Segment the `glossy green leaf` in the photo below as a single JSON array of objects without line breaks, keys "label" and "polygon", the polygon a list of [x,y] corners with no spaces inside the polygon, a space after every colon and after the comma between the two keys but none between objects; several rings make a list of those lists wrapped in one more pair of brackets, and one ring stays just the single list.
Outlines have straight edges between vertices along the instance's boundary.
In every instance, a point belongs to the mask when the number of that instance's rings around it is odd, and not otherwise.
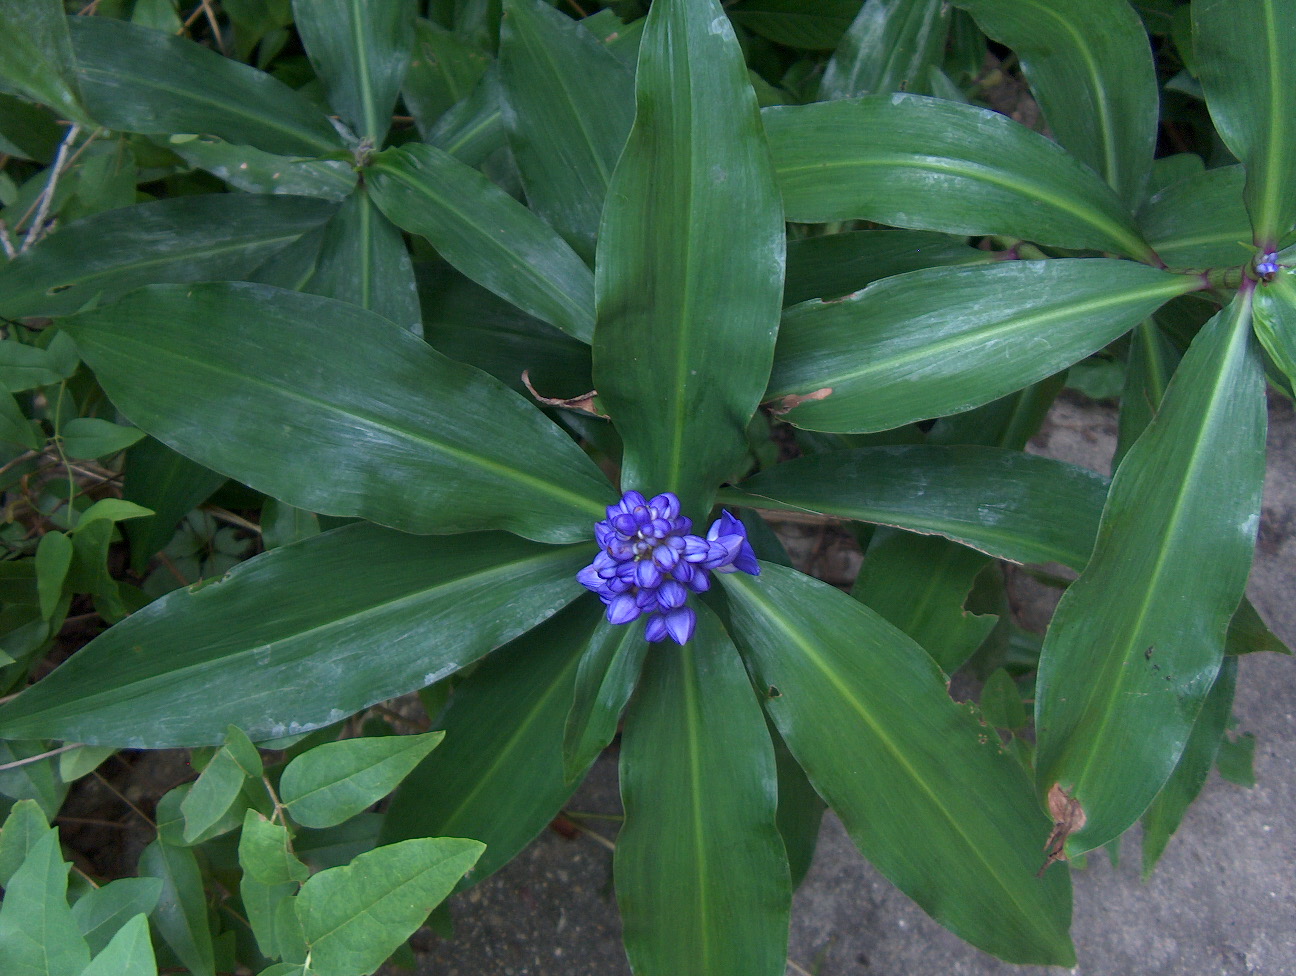
[{"label": "glossy green leaf", "polygon": [[157,906],[163,887],[162,880],[152,877],[124,877],[89,891],[72,905],[72,916],[93,953],[97,954],[105,948],[123,926],[140,913],[149,915]]},{"label": "glossy green leaf", "polygon": [[345,161],[336,159],[311,159],[268,153],[250,146],[236,144],[208,135],[181,134],[170,136],[165,146],[192,166],[205,170],[233,187],[251,194],[280,194],[316,197],[335,202],[345,199],[357,184],[355,169]]},{"label": "glossy green leaf", "polygon": [[295,24],[317,76],[322,81],[329,104],[358,138],[375,147],[381,145],[390,127],[391,115],[410,60],[416,10],[415,0],[294,0],[293,9]]},{"label": "glossy green leaf", "polygon": [[342,149],[342,141],[324,114],[301,95],[267,73],[226,58],[190,40],[105,17],[75,17],[70,23],[79,81],[88,113],[101,125],[118,131],[166,134],[187,133],[205,134],[283,155],[322,156]]},{"label": "glossy green leaf", "polygon": [[602,606],[590,597],[492,656],[458,687],[439,722],[445,729],[446,743],[410,773],[389,807],[381,836],[382,843],[422,836],[469,835],[483,841],[488,848],[464,884],[480,882],[509,861],[556,816],[594,756],[571,782],[563,774],[563,737],[579,661],[602,614]]},{"label": "glossy green leaf", "polygon": [[38,545],[35,557],[37,588],[42,616],[47,619],[51,618],[63,591],[63,584],[72,561],[73,547],[71,539],[64,533],[57,531],[49,531],[42,536]]},{"label": "glossy green leaf", "polygon": [[949,26],[950,6],[942,0],[866,0],[825,67],[819,88],[819,99],[824,100],[898,91],[933,93],[928,78],[929,70],[942,61]]},{"label": "glossy green leaf", "polygon": [[81,746],[61,754],[58,758],[58,775],[61,780],[69,784],[87,775],[117,752],[113,747]]},{"label": "glossy green leaf", "polygon": [[12,395],[7,392],[0,392],[0,442],[11,445],[16,445],[35,452],[40,450],[45,440],[38,424],[34,426]]},{"label": "glossy green leaf", "polygon": [[1100,259],[1019,261],[979,267],[926,269],[881,281],[846,299],[803,303],[784,312],[767,399],[789,397],[786,419],[797,426],[837,432],[879,431],[977,406],[1038,381],[1104,347],[1170,299],[1202,287],[1199,278],[1171,275],[1134,262]]},{"label": "glossy green leaf", "polygon": [[826,805],[816,791],[775,728],[767,719],[767,726],[774,746],[778,781],[778,803],[776,821],[786,851],[793,890],[800,885],[811,866]]},{"label": "glossy green leaf", "polygon": [[551,228],[479,172],[432,145],[410,144],[381,153],[367,172],[367,185],[376,204],[395,225],[426,238],[448,262],[473,280],[533,315],[588,343],[593,333],[593,275],[579,257]]},{"label": "glossy green leaf", "polygon": [[5,888],[5,897],[0,906],[0,957],[4,962],[5,976],[79,976],[90,960],[89,949],[74,923],[67,901],[67,881],[69,866],[62,858],[57,831],[49,831],[36,842]]},{"label": "glossy green leaf", "polygon": [[1293,652],[1269,628],[1254,606],[1248,599],[1243,599],[1230,622],[1226,638],[1225,652],[1229,655],[1236,655],[1266,651],[1290,656]]},{"label": "glossy green leaf", "polygon": [[[590,558],[590,547],[543,547],[501,533],[418,538],[360,522],[269,552],[237,566],[219,581],[172,592],[107,631],[55,672],[0,709],[0,734],[143,747],[198,745],[220,741],[227,725],[236,724],[256,740],[276,738],[330,724],[371,704],[435,682],[544,620],[581,592],[573,576]],[[379,567],[357,577],[355,566]]]},{"label": "glossy green leaf", "polygon": [[164,844],[161,840],[155,840],[139,855],[139,876],[159,879],[163,882],[160,899],[151,916],[158,933],[180,961],[195,976],[215,976],[215,961],[211,930],[201,872],[193,849]]},{"label": "glossy green leaf", "polygon": [[45,744],[34,737],[11,737],[26,738],[26,741],[7,741],[0,738],[0,767],[7,767],[0,770],[0,796],[19,801],[30,799],[38,803],[47,818],[51,819],[56,816],[67,793],[67,785],[61,783],[55,778],[53,760],[34,758],[47,751]]},{"label": "glossy green leaf", "polygon": [[1016,451],[984,447],[907,445],[835,451],[782,463],[720,494],[720,502],[766,508],[810,512],[899,527],[916,532],[941,535],[996,557],[1022,563],[1058,562],[1083,569],[1091,551],[1107,486],[1102,476],[1081,467]]},{"label": "glossy green leaf", "polygon": [[1226,628],[1242,597],[1251,562],[1260,510],[1266,424],[1263,365],[1250,333],[1251,296],[1244,292],[1200,332],[1182,361],[1154,420],[1126,455],[1113,479],[1091,561],[1063,596],[1044,643],[1036,689],[1037,779],[1043,794],[1058,786],[1083,809],[1087,822],[1067,840],[1067,853],[1080,854],[1119,835],[1141,815],[1174,768],[1222,661]]},{"label": "glossy green leaf", "polygon": [[262,508],[260,523],[263,547],[269,549],[295,542],[318,535],[321,530],[318,516],[313,513],[281,503],[274,499],[267,499]]},{"label": "glossy green leaf", "polygon": [[[296,882],[286,882],[281,884],[269,885],[256,881],[246,869],[239,882],[239,893],[251,930],[261,953],[269,959],[280,955],[279,913],[284,902],[291,902],[297,894],[300,885]],[[295,922],[295,915],[291,907],[283,911]]]},{"label": "glossy green leaf", "polygon": [[443,740],[444,732],[432,732],[427,734],[354,738],[320,745],[293,759],[284,771],[280,786],[281,801],[294,820],[306,827],[319,828],[334,826],[361,812],[391,792]]},{"label": "glossy green leaf", "polygon": [[58,383],[61,377],[46,349],[24,343],[15,338],[0,339],[0,387],[12,393]]},{"label": "glossy green leaf", "polygon": [[1155,261],[1124,205],[1095,174],[1058,145],[1002,115],[970,105],[913,95],[893,94],[805,105],[767,108],[762,112],[788,219],[809,222],[861,219],[905,227],[957,233],[1006,235],[1062,247],[1106,250]]},{"label": "glossy green leaf", "polygon": [[1199,269],[1242,265],[1249,258],[1249,249],[1242,245],[1251,238],[1250,222],[1243,201],[1245,170],[1240,166],[1226,166],[1191,175],[1172,183],[1150,196],[1137,215],[1141,229],[1160,257],[1168,266]]},{"label": "glossy green leaf", "polygon": [[699,607],[697,633],[686,646],[659,645],[647,660],[640,689],[627,716],[621,751],[621,792],[626,819],[618,837],[614,870],[627,954],[636,973],[687,976],[781,976],[785,968],[790,889],[786,857],[775,823],[777,784],[774,754],[759,706],[740,658],[718,619],[706,607]]},{"label": "glossy green leaf", "polygon": [[918,646],[863,605],[826,584],[775,564],[763,563],[760,579],[737,573],[720,577],[730,601],[735,635],[760,685],[777,687],[781,694],[764,705],[796,758],[871,863],[941,923],[967,941],[1010,962],[1073,966],[1075,957],[1068,934],[1071,910],[1069,873],[1061,867],[1039,874],[1050,823],[1035,800],[1021,767],[1000,748],[998,738],[948,695],[944,675]]},{"label": "glossy green leaf", "polygon": [[261,884],[270,886],[304,881],[310,874],[310,869],[292,853],[289,830],[283,824],[271,822],[255,810],[249,809],[246,813],[239,839],[238,856],[239,864],[245,874]]},{"label": "glossy green leaf", "polygon": [[54,109],[63,117],[87,126],[89,119],[81,103],[75,73],[75,61],[69,36],[64,6],[59,0],[0,0],[0,79],[31,99]]},{"label": "glossy green leaf", "polygon": [[[365,517],[412,532],[448,532],[499,527],[555,543],[588,537],[612,492],[603,475],[575,444],[533,408],[492,378],[442,357],[423,342],[372,313],[341,302],[260,285],[221,283],[143,288],[114,305],[62,320],[109,395],[124,413],[158,439],[207,466],[295,506],[328,515]],[[363,359],[351,354],[358,345],[366,350]]]},{"label": "glossy green leaf", "polygon": [[107,946],[98,954],[80,976],[157,976],[157,968],[146,915],[138,913],[122,927]]},{"label": "glossy green leaf", "polygon": [[1246,167],[1247,179],[1244,195],[1254,231],[1253,242],[1264,251],[1273,250],[1296,224],[1296,81],[1291,54],[1296,44],[1296,7],[1283,0],[1195,0],[1192,6],[1194,53],[1200,79],[1215,126],[1228,148]]},{"label": "glossy green leaf", "polygon": [[859,9],[859,0],[816,0],[812,4],[801,0],[740,0],[727,10],[735,23],[780,44],[815,50],[831,50],[837,46]]},{"label": "glossy green leaf", "polygon": [[642,625],[613,625],[603,620],[596,625],[582,654],[575,682],[574,698],[566,722],[563,741],[564,778],[572,782],[585,771],[615,736],[621,715],[638,681],[644,658],[649,649],[643,638]]},{"label": "glossy green leaf", "polygon": [[94,459],[118,453],[139,441],[145,432],[137,428],[118,424],[99,418],[75,418],[62,426],[60,430],[63,452],[71,459]]},{"label": "glossy green leaf", "polygon": [[14,157],[46,164],[52,161],[63,133],[54,113],[50,110],[17,97],[0,93],[0,150]]},{"label": "glossy green leaf", "polygon": [[481,165],[499,150],[506,148],[507,138],[503,127],[501,107],[502,98],[498,67],[494,65],[487,69],[471,92],[457,103],[432,125],[420,125],[420,130],[428,144],[444,151],[466,165],[474,167]]},{"label": "glossy green leaf", "polygon": [[904,532],[875,532],[851,594],[925,649],[945,672],[951,674],[967,660],[988,635],[999,618],[992,614],[976,615],[963,608],[976,576],[991,562],[986,555],[937,536],[922,536]]},{"label": "glossy green leaf", "polygon": [[23,863],[38,841],[51,830],[49,823],[39,804],[31,799],[20,799],[12,805],[0,831],[0,887],[7,887],[13,875]]},{"label": "glossy green leaf", "polygon": [[484,847],[478,841],[454,838],[418,838],[383,847],[359,856],[348,865],[332,868],[316,874],[305,883],[295,905],[309,949],[310,969],[319,976],[352,976],[373,971],[426,920],[428,913],[448,895],[458,880],[476,862]]},{"label": "glossy green leaf", "polygon": [[1254,298],[1254,319],[1253,324],[1257,337],[1274,363],[1288,378],[1291,382],[1296,383],[1296,272],[1282,271],[1271,281],[1263,283],[1257,287]]},{"label": "glossy green leaf", "polygon": [[184,820],[183,840],[190,845],[214,825],[230,810],[248,779],[259,779],[262,773],[262,763],[256,748],[237,726],[229,726],[225,744],[207,764],[180,805]]},{"label": "glossy green leaf", "polygon": [[1062,4],[1039,0],[956,0],[957,5],[971,13],[983,32],[1014,51],[1056,141],[1103,178],[1132,209],[1141,199],[1151,166],[1157,136],[1159,96],[1151,49],[1143,23],[1125,0],[1070,0]]},{"label": "glossy green leaf", "polygon": [[815,298],[826,299],[837,298],[860,290],[873,282],[890,276],[937,266],[988,263],[990,255],[967,245],[964,239],[948,235],[921,231],[867,230],[824,235],[788,241],[787,268],[783,299],[784,305],[789,306]]},{"label": "glossy green leaf", "polygon": [[678,493],[686,511],[700,518],[709,506],[711,492],[747,454],[745,430],[761,396],[778,326],[785,244],[783,219],[743,55],[718,3],[668,1],[652,7],[641,45],[636,94],[637,119],[614,175],[600,231],[596,284],[599,326],[594,345],[594,384],[625,442],[622,487]]},{"label": "glossy green leaf", "polygon": [[152,518],[127,522],[124,529],[131,546],[131,569],[137,573],[143,571],[151,558],[171,540],[177,524],[184,515],[208,499],[225,481],[225,477],[199,465],[153,438],[148,438],[133,447],[127,457],[123,490],[124,498],[153,510],[156,514]]},{"label": "glossy green leaf", "polygon": [[629,133],[634,114],[634,77],[631,71],[584,27],[542,0],[507,0],[501,34],[500,53],[503,121],[531,209],[547,220],[584,260],[592,264],[599,221],[610,178]]},{"label": "glossy green leaf", "polygon": [[1129,449],[1150,423],[1158,408],[1180,358],[1179,352],[1153,319],[1140,324],[1132,333],[1126,367],[1126,380],[1121,399],[1117,446],[1112,466],[1117,468]]},{"label": "glossy green leaf", "polygon": [[1142,873],[1145,880],[1150,876],[1170,839],[1178,828],[1185,813],[1205,784],[1231,717],[1237,674],[1236,658],[1226,658],[1195,722],[1182,754],[1169,779],[1142,816]]},{"label": "glossy green leaf", "polygon": [[1250,789],[1256,786],[1256,778],[1254,768],[1254,758],[1256,739],[1253,733],[1243,733],[1235,737],[1230,732],[1221,740],[1216,758],[1216,767],[1222,779],[1235,785]]},{"label": "glossy green leaf", "polygon": [[376,208],[363,188],[357,188],[323,229],[322,245],[317,257],[314,273],[302,291],[348,302],[374,312],[417,335],[421,330],[418,293],[411,261],[401,231]]},{"label": "glossy green leaf", "polygon": [[408,70],[402,86],[402,97],[420,132],[425,134],[450,108],[470,95],[486,70],[492,63],[489,56],[456,33],[426,19],[418,18],[414,26],[415,39]]},{"label": "glossy green leaf", "polygon": [[323,224],[335,208],[322,200],[299,197],[241,194],[214,194],[176,197],[113,210],[67,224],[15,259],[0,266],[0,315],[12,318],[64,315],[147,284],[239,278],[309,230]]},{"label": "glossy green leaf", "polygon": [[979,706],[986,721],[996,729],[1016,730],[1024,728],[1027,723],[1027,718],[1019,690],[1008,671],[1001,667],[995,671],[985,683],[979,701]]}]

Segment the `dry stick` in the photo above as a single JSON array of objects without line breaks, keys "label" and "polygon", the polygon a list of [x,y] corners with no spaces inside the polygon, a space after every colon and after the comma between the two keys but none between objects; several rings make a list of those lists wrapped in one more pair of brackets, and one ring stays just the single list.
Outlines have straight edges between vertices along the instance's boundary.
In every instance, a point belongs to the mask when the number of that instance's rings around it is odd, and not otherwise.
[{"label": "dry stick", "polygon": [[228,54],[223,35],[218,23],[215,13],[210,5],[210,0],[201,0],[201,6],[206,15],[207,19],[212,30],[218,47],[223,54]]},{"label": "dry stick", "polygon": [[616,851],[616,844],[602,835],[576,820],[570,820],[573,827],[580,832],[587,835],[610,851]]},{"label": "dry stick", "polygon": [[104,777],[97,770],[93,770],[91,773],[95,778],[124,803],[137,815],[152,827],[156,831],[157,827],[156,823],[144,813],[130,800],[115,787]]},{"label": "dry stick", "polygon": [[113,828],[123,830],[127,830],[131,829],[129,824],[95,818],[85,818],[59,814],[54,818],[56,821],[76,824],[80,824]]},{"label": "dry stick", "polygon": [[11,260],[17,256],[17,252],[10,237],[7,225],[3,220],[0,220],[0,246],[7,258]]},{"label": "dry stick", "polygon": [[72,743],[35,755],[6,763],[0,764],[0,772],[24,766],[54,756],[80,748],[81,743]]},{"label": "dry stick", "polygon": [[234,526],[254,533],[258,535],[262,534],[262,527],[224,508],[217,506],[206,506],[204,510],[218,520],[226,522]]},{"label": "dry stick", "polygon": [[37,211],[21,247],[21,251],[26,251],[41,237],[40,230],[48,214],[55,192],[58,180],[67,161],[68,150],[82,130],[78,124],[72,124],[61,142],[51,169],[49,179],[41,195]]},{"label": "dry stick", "polygon": [[814,976],[810,972],[789,958],[786,961],[787,966],[800,976]]}]

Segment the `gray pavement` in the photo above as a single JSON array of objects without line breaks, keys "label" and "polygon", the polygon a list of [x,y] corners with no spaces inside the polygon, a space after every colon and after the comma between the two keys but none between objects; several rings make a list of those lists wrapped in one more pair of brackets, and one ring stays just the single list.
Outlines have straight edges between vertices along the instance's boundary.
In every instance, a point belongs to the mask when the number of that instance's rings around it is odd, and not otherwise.
[{"label": "gray pavement", "polygon": [[[1241,729],[1256,734],[1256,788],[1247,791],[1213,774],[1147,884],[1140,880],[1137,831],[1125,838],[1118,868],[1099,853],[1075,877],[1075,938],[1080,976],[1296,976],[1296,684],[1296,660],[1261,653],[1242,659],[1235,711]],[[419,937],[419,976],[627,976],[611,882],[611,852],[588,835],[570,839],[548,831],[503,871],[453,902],[457,938],[448,942],[426,933]],[[966,945],[932,921],[865,863],[831,813],[825,820],[816,860],[793,905],[789,974],[806,972],[824,976],[1029,976],[1066,970],[1006,965]],[[1296,426],[1290,406],[1275,401],[1271,411],[1269,468],[1258,549],[1249,588],[1251,599],[1277,634],[1296,646]],[[1115,429],[1114,413],[1106,407],[1064,399],[1034,447],[1041,452],[1107,471]],[[606,754],[570,806],[575,810],[616,813],[615,757]],[[591,824],[613,838],[615,824]]]}]

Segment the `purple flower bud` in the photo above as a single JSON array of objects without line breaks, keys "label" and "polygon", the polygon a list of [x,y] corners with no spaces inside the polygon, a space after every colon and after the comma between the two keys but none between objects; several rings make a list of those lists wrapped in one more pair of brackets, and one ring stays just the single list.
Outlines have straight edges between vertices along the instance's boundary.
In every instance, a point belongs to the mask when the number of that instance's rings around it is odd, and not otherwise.
[{"label": "purple flower bud", "polygon": [[645,627],[645,638],[648,642],[653,643],[659,642],[667,636],[667,631],[665,621],[661,615],[653,615],[648,620]]},{"label": "purple flower bud", "polygon": [[657,591],[657,601],[660,607],[665,610],[674,609],[684,606],[687,600],[688,592],[684,585],[674,580],[665,580]]},{"label": "purple flower bud", "polygon": [[747,539],[745,525],[728,512],[722,510],[722,516],[712,524],[707,534],[707,539],[721,544],[728,552],[728,556],[723,562],[713,565],[706,566],[719,572],[732,572],[740,570],[751,575],[759,575],[760,569],[753,549]]},{"label": "purple flower bud", "polygon": [[680,505],[678,497],[674,493],[666,492],[653,497],[648,503],[648,507],[656,510],[659,517],[669,520],[673,520],[679,516]]},{"label": "purple flower bud", "polygon": [[663,578],[662,572],[651,559],[645,559],[635,563],[635,583],[642,588],[655,590],[660,584]]},{"label": "purple flower bud", "polygon": [[669,612],[662,615],[668,635],[678,644],[682,645],[692,638],[696,625],[696,613],[690,608],[684,607]]},{"label": "purple flower bud", "polygon": [[1267,278],[1276,274],[1280,271],[1280,266],[1277,260],[1278,256],[1276,252],[1268,252],[1262,256],[1255,266],[1255,269],[1258,274]]},{"label": "purple flower bud", "polygon": [[609,623],[616,625],[629,623],[638,618],[642,611],[636,604],[634,596],[627,593],[616,596],[608,605],[606,616]]}]

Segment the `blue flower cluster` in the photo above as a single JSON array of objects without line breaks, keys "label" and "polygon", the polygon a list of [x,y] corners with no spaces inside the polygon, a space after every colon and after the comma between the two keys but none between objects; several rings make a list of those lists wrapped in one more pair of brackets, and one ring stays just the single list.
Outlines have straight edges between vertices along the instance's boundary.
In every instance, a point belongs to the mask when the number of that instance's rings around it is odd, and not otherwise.
[{"label": "blue flower cluster", "polygon": [[709,571],[759,573],[759,566],[742,523],[726,511],[712,524],[705,538],[690,534],[692,520],[681,515],[678,496],[667,491],[648,500],[638,491],[628,491],[616,505],[607,507],[607,519],[595,524],[595,535],[601,551],[578,575],[579,582],[598,595],[607,608],[607,620],[613,624],[625,624],[646,616],[645,638],[652,643],[670,637],[681,646],[693,636],[696,624],[696,612],[686,605],[689,592],[701,593],[710,587]]},{"label": "blue flower cluster", "polygon": [[1262,255],[1259,259],[1255,267],[1256,272],[1267,279],[1277,274],[1281,267],[1278,262],[1278,254],[1275,252],[1269,252]]}]

